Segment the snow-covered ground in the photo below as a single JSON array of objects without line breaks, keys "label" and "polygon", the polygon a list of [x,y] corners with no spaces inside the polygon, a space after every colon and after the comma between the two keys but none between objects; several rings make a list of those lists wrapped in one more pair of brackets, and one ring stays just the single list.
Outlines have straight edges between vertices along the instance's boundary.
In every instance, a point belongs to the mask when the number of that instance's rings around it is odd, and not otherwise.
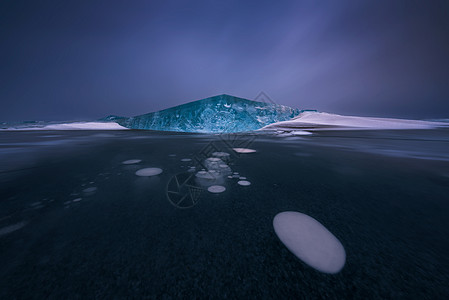
[{"label": "snow-covered ground", "polygon": [[122,126],[116,123],[112,122],[75,122],[71,123],[55,124],[48,125],[41,127],[26,127],[12,128],[0,129],[4,131],[31,130],[124,130],[128,128]]},{"label": "snow-covered ground", "polygon": [[[264,127],[258,130],[277,131],[278,133],[286,132],[291,135],[303,135],[312,134],[308,131],[325,130],[349,130],[372,129],[431,129],[439,127],[449,127],[449,123],[445,122],[415,120],[384,118],[349,116],[320,112],[315,112],[307,111],[290,120],[274,123]],[[1,129],[0,131],[37,130],[122,130],[129,129],[114,122],[69,122],[71,123],[51,124],[32,124],[28,125],[22,124]]]},{"label": "snow-covered ground", "polygon": [[347,130],[354,129],[430,129],[440,127],[447,127],[448,123],[416,120],[385,118],[364,117],[339,115],[321,112],[303,112],[298,116],[290,120],[271,124],[259,129],[262,130],[279,130],[283,131],[306,130],[314,130],[343,129]]}]

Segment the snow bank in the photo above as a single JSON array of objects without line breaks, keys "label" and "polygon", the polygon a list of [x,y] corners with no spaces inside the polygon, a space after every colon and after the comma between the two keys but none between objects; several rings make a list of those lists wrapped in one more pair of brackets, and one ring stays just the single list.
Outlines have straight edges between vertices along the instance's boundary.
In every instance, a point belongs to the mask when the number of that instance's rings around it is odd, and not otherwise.
[{"label": "snow bank", "polygon": [[48,125],[41,127],[28,127],[14,128],[0,129],[4,131],[13,131],[44,130],[125,130],[129,129],[122,126],[117,123],[111,122],[73,122],[75,123],[70,123],[56,124]]},{"label": "snow bank", "polygon": [[431,129],[439,127],[447,127],[448,123],[427,121],[387,118],[362,117],[354,116],[346,116],[334,114],[318,112],[302,112],[299,116],[287,121],[279,122],[268,125],[259,130],[283,130],[287,131],[307,129],[308,131],[313,130],[342,129],[346,130],[357,129]]}]

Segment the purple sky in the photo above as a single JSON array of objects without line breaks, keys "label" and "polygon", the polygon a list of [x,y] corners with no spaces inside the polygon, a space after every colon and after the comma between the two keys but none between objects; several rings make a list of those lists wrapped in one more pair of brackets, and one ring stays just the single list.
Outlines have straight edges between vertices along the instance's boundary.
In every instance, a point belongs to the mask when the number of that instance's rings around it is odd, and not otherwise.
[{"label": "purple sky", "polygon": [[345,114],[415,118],[449,117],[449,2],[445,0],[421,1],[357,1],[144,1],[89,0],[39,1],[6,0],[0,2],[0,121],[96,119],[111,114],[128,116],[141,114],[223,93],[253,99],[263,90],[277,103],[291,106]]}]

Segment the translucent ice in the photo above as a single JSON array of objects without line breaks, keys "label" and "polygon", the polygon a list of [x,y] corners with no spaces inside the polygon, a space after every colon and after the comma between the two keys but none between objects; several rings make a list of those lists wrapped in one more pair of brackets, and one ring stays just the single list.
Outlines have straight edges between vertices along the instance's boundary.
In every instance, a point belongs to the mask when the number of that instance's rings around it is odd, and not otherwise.
[{"label": "translucent ice", "polygon": [[110,116],[101,121],[108,121],[115,122],[127,128],[156,130],[167,131],[192,132],[212,133],[219,132],[243,132],[256,130],[272,123],[289,120],[299,114],[300,110],[285,106],[253,101],[228,95],[220,95],[192,102],[159,111],[128,118],[124,117]]}]

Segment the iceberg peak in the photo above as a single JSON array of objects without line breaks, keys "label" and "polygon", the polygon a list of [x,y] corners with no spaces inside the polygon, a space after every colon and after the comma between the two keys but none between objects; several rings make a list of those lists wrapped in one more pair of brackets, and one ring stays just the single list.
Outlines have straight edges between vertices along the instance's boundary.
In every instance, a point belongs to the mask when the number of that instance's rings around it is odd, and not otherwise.
[{"label": "iceberg peak", "polygon": [[250,100],[225,94],[222,94],[211,97],[190,102],[162,110],[128,118],[115,116],[109,116],[103,119],[104,120],[116,122],[125,127],[135,129],[141,129],[165,131],[192,132],[211,133],[234,132],[243,132],[256,130],[273,123],[289,120],[298,115],[300,110],[286,106]]}]

